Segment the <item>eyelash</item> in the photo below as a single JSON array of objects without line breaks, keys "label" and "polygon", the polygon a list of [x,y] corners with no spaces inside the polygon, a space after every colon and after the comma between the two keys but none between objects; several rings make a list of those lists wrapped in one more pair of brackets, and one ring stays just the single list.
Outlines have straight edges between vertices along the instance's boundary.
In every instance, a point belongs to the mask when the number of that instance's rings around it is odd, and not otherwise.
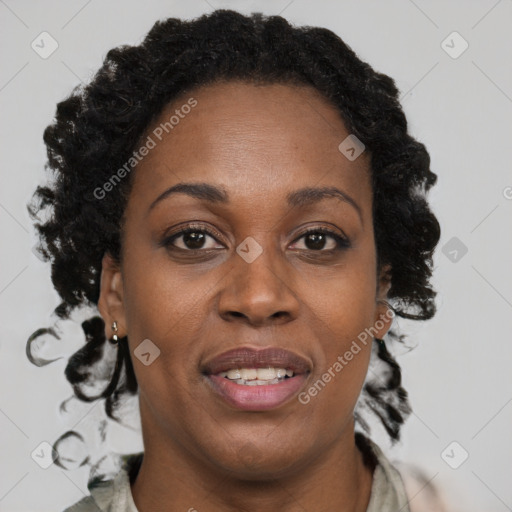
[{"label": "eyelash", "polygon": [[[162,241],[161,245],[170,248],[192,253],[208,251],[207,249],[184,249],[176,247],[172,243],[181,236],[190,233],[206,233],[217,241],[220,236],[214,231],[204,226],[188,225],[183,229],[167,237]],[[319,228],[310,228],[303,232],[294,241],[294,243],[311,233],[328,235],[334,239],[336,243],[336,247],[334,249],[322,250],[324,249],[316,250],[311,249],[310,251],[320,253],[330,253],[340,251],[349,248],[351,244],[349,239],[325,227]]]}]

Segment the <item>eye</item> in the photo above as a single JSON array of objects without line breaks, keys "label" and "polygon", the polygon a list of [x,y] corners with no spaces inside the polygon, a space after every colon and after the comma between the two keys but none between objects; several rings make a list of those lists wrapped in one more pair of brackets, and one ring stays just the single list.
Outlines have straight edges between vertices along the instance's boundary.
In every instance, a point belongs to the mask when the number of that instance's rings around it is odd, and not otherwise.
[{"label": "eye", "polygon": [[312,228],[303,233],[297,240],[304,239],[304,243],[306,246],[306,250],[310,250],[318,252],[331,252],[341,250],[350,247],[350,242],[347,238],[336,233],[326,228]]},{"label": "eye", "polygon": [[[173,249],[189,252],[215,250],[225,246],[214,246],[220,236],[217,232],[204,226],[194,225],[189,225],[184,228],[168,236],[162,241],[161,245]],[[311,228],[303,233],[295,240],[294,245],[299,240],[304,239],[305,249],[317,252],[333,252],[350,247],[350,241],[345,237],[326,228]],[[208,247],[208,239],[211,240]]]},{"label": "eye", "polygon": [[[221,236],[212,230],[208,229],[203,226],[188,225],[187,227],[166,237],[163,241],[162,245],[180,250],[187,251],[209,250],[218,249],[215,246],[216,239]],[[208,239],[211,239],[209,247],[207,243]]]}]

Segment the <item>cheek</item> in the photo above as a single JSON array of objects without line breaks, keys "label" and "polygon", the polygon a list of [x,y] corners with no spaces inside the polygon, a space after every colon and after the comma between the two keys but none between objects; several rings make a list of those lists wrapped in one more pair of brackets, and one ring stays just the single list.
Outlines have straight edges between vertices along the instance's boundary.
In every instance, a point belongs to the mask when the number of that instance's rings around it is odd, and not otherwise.
[{"label": "cheek", "polygon": [[316,359],[320,362],[315,371],[315,378],[321,380],[329,388],[329,392],[325,393],[324,400],[333,400],[339,403],[346,401],[348,406],[354,404],[365,378],[367,372],[373,340],[371,335],[373,304],[366,294],[340,293],[336,302],[331,298],[322,305],[322,313],[318,313],[317,322],[321,314],[324,318],[319,322],[316,330],[319,334],[321,352]]},{"label": "cheek", "polygon": [[[203,264],[178,264],[172,261],[165,250],[155,250],[146,245],[133,243],[126,246],[126,256],[123,263],[123,274],[125,313],[130,346],[136,376],[142,394],[146,394],[146,400],[154,404],[154,409],[165,415],[173,409],[188,415],[190,407],[204,385],[201,381],[202,376],[198,370],[199,363],[204,357],[205,348],[213,336],[218,339],[220,333],[218,329],[222,321],[212,305],[215,295],[228,271],[226,267]],[[152,364],[147,366],[137,359],[138,348],[146,338],[157,347],[158,356]]]},{"label": "cheek", "polygon": [[[193,341],[198,338],[205,319],[204,305],[205,289],[199,286],[192,286],[186,275],[178,269],[172,269],[159,257],[148,258],[140,255],[135,248],[125,260],[124,297],[125,313],[131,353],[138,382],[147,393],[177,386],[189,379],[199,345]],[[145,365],[143,359],[137,359],[145,342],[150,351],[158,355],[150,365]]]},{"label": "cheek", "polygon": [[133,339],[153,338],[170,346],[176,346],[170,340],[181,340],[187,337],[182,334],[198,326],[202,317],[206,294],[211,276],[208,272],[198,272],[194,265],[182,265],[172,264],[165,250],[152,248],[142,244],[127,244],[126,255],[123,267],[124,302],[128,332]]},{"label": "cheek", "polygon": [[[190,415],[190,404],[197,402],[197,364],[200,346],[196,341],[208,335],[200,331],[205,321],[205,312],[199,308],[204,307],[205,289],[190,285],[180,272],[169,272],[169,266],[159,265],[157,257],[151,264],[147,259],[145,264],[139,264],[133,257],[126,260],[126,271],[130,274],[125,291],[125,309],[130,348],[135,373],[144,406],[152,408],[151,416],[159,417],[161,421],[181,436],[186,436],[186,429],[182,428],[180,419]],[[144,358],[139,357],[143,351],[150,353],[149,364],[145,365]]]},{"label": "cheek", "polygon": [[347,259],[346,265],[337,269],[330,278],[322,282],[310,279],[307,288],[308,305],[307,309],[309,317],[307,321],[319,342],[315,359],[318,363],[311,380],[311,386],[307,389],[302,401],[315,408],[320,417],[332,417],[337,416],[341,419],[349,417],[359,395],[367,373],[373,341],[371,328],[374,320],[376,278],[371,250],[366,257],[360,252]]},{"label": "cheek", "polygon": [[376,285],[375,261],[370,247],[363,249],[361,248],[348,254],[343,263],[332,268],[330,273],[323,275],[321,279],[312,274],[303,278],[303,296],[307,312],[311,315],[324,339],[329,342],[324,345],[326,350],[330,353],[334,350],[342,350],[370,326],[374,320]]},{"label": "cheek", "polygon": [[373,341],[367,330],[371,325],[373,302],[368,297],[368,292],[363,289],[357,292],[355,288],[350,288],[339,285],[329,289],[329,293],[323,295],[319,294],[317,308],[313,312],[314,319],[310,323],[315,323],[314,331],[319,337],[319,344],[315,359],[317,364],[306,388],[298,397],[299,401],[304,407],[304,412],[314,425],[314,429],[321,429],[323,439],[335,439],[353,417],[353,412],[365,380],[369,363]]}]

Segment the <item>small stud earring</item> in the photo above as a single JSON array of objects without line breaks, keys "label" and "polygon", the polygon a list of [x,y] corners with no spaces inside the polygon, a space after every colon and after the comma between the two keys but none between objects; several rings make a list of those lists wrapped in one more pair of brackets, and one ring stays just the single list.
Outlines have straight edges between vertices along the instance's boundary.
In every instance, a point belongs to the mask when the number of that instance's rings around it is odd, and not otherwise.
[{"label": "small stud earring", "polygon": [[114,345],[117,345],[118,343],[118,337],[117,333],[118,331],[117,322],[115,321],[113,321],[111,328],[113,332],[112,340],[111,338],[109,341],[110,343]]}]

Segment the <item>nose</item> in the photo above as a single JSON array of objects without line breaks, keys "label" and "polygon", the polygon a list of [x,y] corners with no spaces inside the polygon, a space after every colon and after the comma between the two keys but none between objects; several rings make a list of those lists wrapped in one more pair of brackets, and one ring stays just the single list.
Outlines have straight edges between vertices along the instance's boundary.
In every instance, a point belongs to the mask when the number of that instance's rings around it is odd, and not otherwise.
[{"label": "nose", "polygon": [[249,263],[236,252],[233,256],[232,269],[226,277],[218,302],[219,314],[224,320],[232,322],[237,321],[255,326],[277,325],[289,322],[297,318],[300,303],[295,289],[293,275],[286,263],[272,250],[265,248],[261,254],[253,261]]}]

